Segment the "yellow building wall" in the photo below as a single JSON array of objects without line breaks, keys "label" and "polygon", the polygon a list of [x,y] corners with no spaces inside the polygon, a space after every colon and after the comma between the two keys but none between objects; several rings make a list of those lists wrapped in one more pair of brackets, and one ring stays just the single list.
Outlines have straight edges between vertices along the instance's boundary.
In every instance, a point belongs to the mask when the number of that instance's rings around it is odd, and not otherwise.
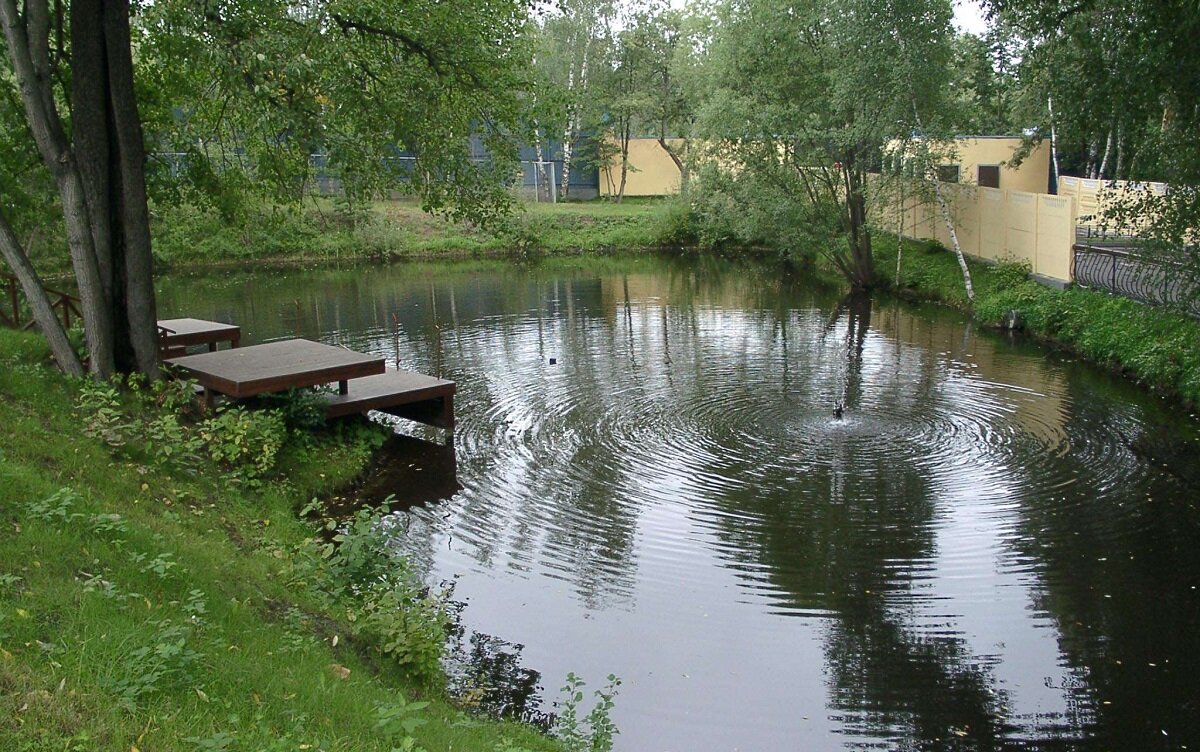
[{"label": "yellow building wall", "polygon": [[1002,189],[980,188],[978,192],[980,205],[980,257],[990,260],[999,260],[1005,256],[1007,245],[1007,226],[1005,193]]},{"label": "yellow building wall", "polygon": [[[629,165],[624,196],[659,196],[678,194],[680,189],[680,172],[666,150],[654,138],[640,138],[629,141]],[[600,195],[605,196],[616,196],[620,187],[620,164],[619,145],[615,139],[609,139],[609,147],[618,147],[617,156],[600,171]],[[682,148],[683,139],[667,139],[672,148]]]},{"label": "yellow building wall", "polygon": [[1037,255],[1037,194],[1027,192],[1007,191],[1008,205],[1006,211],[1006,246],[1003,259],[1028,263],[1032,268],[1035,264]]},{"label": "yellow building wall", "polygon": [[956,154],[943,160],[945,164],[960,164],[960,182],[978,185],[978,166],[983,165],[1000,165],[1000,189],[1037,193],[1047,193],[1050,170],[1050,148],[1043,142],[1034,147],[1020,165],[1015,167],[1006,163],[1013,159],[1014,153],[1023,146],[1022,138],[995,137],[963,137],[955,140],[954,147]]},{"label": "yellow building wall", "polygon": [[952,185],[947,187],[947,200],[949,204],[960,246],[965,253],[976,256],[980,254],[981,231],[980,220],[980,203],[979,190],[972,186]]},{"label": "yellow building wall", "polygon": [[[1102,215],[1110,203],[1140,192],[1151,192],[1161,196],[1169,189],[1165,183],[1096,180],[1070,176],[1059,176],[1058,195],[1072,198],[1081,224],[1098,226],[1104,222]],[[1124,232],[1134,233],[1144,230],[1150,217],[1132,220],[1129,226],[1118,228],[1112,227],[1108,228]]]}]

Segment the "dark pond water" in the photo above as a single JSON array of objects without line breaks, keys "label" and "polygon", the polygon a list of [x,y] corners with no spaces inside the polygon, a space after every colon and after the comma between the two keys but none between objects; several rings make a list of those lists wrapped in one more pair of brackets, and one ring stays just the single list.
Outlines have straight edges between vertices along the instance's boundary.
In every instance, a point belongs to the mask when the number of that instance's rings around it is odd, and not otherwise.
[{"label": "dark pond water", "polygon": [[401,441],[381,486],[416,506],[404,518],[398,544],[437,581],[454,579],[465,626],[525,646],[521,661],[542,673],[545,697],[553,698],[569,670],[598,686],[611,671],[624,680],[616,710],[619,750],[1059,749],[1063,750],[1200,749],[1200,446],[1193,419],[1092,368],[975,329],[956,314],[888,302],[844,302],[767,266],[644,258],[514,266],[470,264],[216,274],[163,281],[162,314],[221,318],[241,323],[249,343],[299,335],[386,355],[391,363],[457,380],[459,425],[454,450]]}]

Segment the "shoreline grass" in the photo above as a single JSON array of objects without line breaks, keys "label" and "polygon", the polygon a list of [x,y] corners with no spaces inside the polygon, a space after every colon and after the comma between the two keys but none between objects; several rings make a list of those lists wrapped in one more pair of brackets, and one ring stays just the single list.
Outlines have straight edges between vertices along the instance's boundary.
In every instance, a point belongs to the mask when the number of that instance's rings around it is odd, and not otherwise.
[{"label": "shoreline grass", "polygon": [[[962,275],[954,254],[935,243],[905,240],[898,288],[891,291],[903,297],[950,306],[966,313],[987,328],[1007,328],[1006,321],[1015,320],[1020,331],[1052,347],[1059,348],[1129,378],[1159,394],[1176,399],[1193,409],[1200,405],[1200,322],[1167,308],[1151,306],[1100,291],[1077,288],[1053,289],[1030,279],[1026,268],[1013,264],[988,265],[977,261],[968,261],[977,295],[973,305],[967,300]],[[878,268],[895,270],[897,249],[894,235],[876,257]]]},{"label": "shoreline grass", "polygon": [[231,482],[216,461],[205,458],[180,466],[115,452],[100,439],[82,435],[79,402],[84,384],[55,372],[37,335],[0,330],[0,621],[0,748],[7,750],[396,750],[557,750],[557,743],[525,726],[486,720],[454,706],[441,686],[417,680],[396,665],[376,641],[350,621],[357,613],[316,586],[325,577],[319,527],[297,513],[308,500],[348,482],[366,466],[374,445],[366,426],[283,447],[277,470],[252,482]]},{"label": "shoreline grass", "polygon": [[414,200],[375,201],[353,220],[337,213],[329,200],[319,199],[302,207],[255,207],[246,219],[231,225],[214,213],[189,206],[158,207],[154,215],[154,252],[159,268],[169,269],[251,263],[301,263],[369,260],[412,260],[521,257],[657,248],[664,245],[669,202],[662,200],[631,201],[620,204],[606,201],[520,204],[506,232],[493,234],[465,224],[426,214]]}]

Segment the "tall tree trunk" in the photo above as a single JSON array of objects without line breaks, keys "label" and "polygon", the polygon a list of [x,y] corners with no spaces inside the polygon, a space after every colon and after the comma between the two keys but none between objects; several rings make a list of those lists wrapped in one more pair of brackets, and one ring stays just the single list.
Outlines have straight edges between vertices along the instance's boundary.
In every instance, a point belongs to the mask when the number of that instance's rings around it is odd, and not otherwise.
[{"label": "tall tree trunk", "polygon": [[1051,152],[1053,172],[1056,193],[1057,193],[1060,174],[1055,123],[1052,97],[1048,97],[1048,110],[1050,119],[1051,139]]},{"label": "tall tree trunk", "polygon": [[620,131],[621,151],[621,174],[616,203],[622,204],[627,182],[627,177],[629,165],[629,146],[631,138],[631,118],[625,120]]},{"label": "tall tree trunk", "polygon": [[850,252],[852,274],[850,281],[855,290],[867,290],[874,286],[875,278],[870,232],[867,223],[867,207],[862,176],[852,164],[845,162],[842,169],[846,192],[846,202],[848,222],[848,240]]},{"label": "tall tree trunk", "polygon": [[562,186],[561,194],[566,199],[569,194],[569,183],[574,142],[580,132],[581,114],[580,98],[586,95],[588,83],[588,70],[591,41],[591,33],[585,29],[580,31],[581,36],[586,32],[586,37],[583,42],[578,80],[578,96],[575,90],[576,82],[574,67],[570,70],[568,78],[568,94],[572,99],[570,114],[568,120],[568,124],[563,140],[563,150],[564,160]]},{"label": "tall tree trunk", "polygon": [[1124,154],[1125,138],[1123,125],[1119,124],[1117,129],[1116,160],[1112,175],[1114,180],[1121,180],[1123,175],[1124,163]]},{"label": "tall tree trunk", "polygon": [[81,304],[89,353],[89,369],[93,375],[105,378],[111,374],[113,366],[113,332],[108,299],[105,293],[94,244],[87,202],[78,167],[56,107],[48,55],[49,16],[46,0],[28,0],[25,4],[25,15],[19,14],[15,0],[0,0],[0,16],[28,122],[43,161],[53,176],[62,202],[67,239]]},{"label": "tall tree trunk", "polygon": [[124,372],[135,370],[151,378],[157,377],[158,367],[158,347],[156,301],[153,284],[153,264],[145,174],[145,147],[133,80],[128,0],[90,0],[103,5],[109,88],[109,110],[116,138],[117,154],[110,185],[120,230],[113,235],[114,246],[122,248],[124,304],[114,312],[124,312],[124,320],[119,323],[123,340],[128,342],[132,352],[119,352],[117,366]]},{"label": "tall tree trunk", "polygon": [[686,197],[688,193],[688,187],[689,171],[686,159],[689,142],[684,138],[684,145],[682,154],[678,153],[669,146],[665,137],[661,134],[657,140],[662,149],[667,153],[679,172],[680,176],[680,195]]},{"label": "tall tree trunk", "polygon": [[[534,137],[535,153],[537,160],[536,171],[536,177],[540,177],[540,185],[535,185],[535,198],[540,203],[542,186],[546,186],[548,182],[545,166],[544,155],[541,132],[536,119],[533,124],[534,128]],[[556,200],[556,196],[549,194],[552,201]]]},{"label": "tall tree trunk", "polygon": [[1097,161],[1099,152],[1099,144],[1097,139],[1092,139],[1089,143],[1087,155],[1087,159],[1085,173],[1089,179],[1097,179],[1098,175],[1098,165]]},{"label": "tall tree trunk", "polygon": [[1096,178],[1101,179],[1107,177],[1107,169],[1114,141],[1112,128],[1110,128],[1107,135],[1106,142],[1102,158],[1098,168]]},{"label": "tall tree trunk", "polygon": [[[969,301],[974,302],[974,294],[973,283],[969,268],[959,242],[951,213],[948,207],[936,169],[927,151],[928,147],[928,142],[922,139],[922,154],[923,170],[927,181],[933,185],[942,218],[947,228],[954,252],[962,273],[967,297]],[[915,122],[918,134],[923,134],[923,127],[915,96],[912,102]]]},{"label": "tall tree trunk", "polygon": [[115,370],[139,371],[153,378],[157,373],[157,329],[147,202],[144,175],[145,153],[134,89],[130,45],[128,0],[75,0],[70,7],[72,74],[71,104],[74,145],[68,139],[57,109],[48,47],[49,19],[47,0],[26,0],[22,16],[14,0],[0,0],[0,15],[29,124],[44,162],[54,177],[63,207],[68,242],[80,298],[92,374],[103,379]]},{"label": "tall tree trunk", "polygon": [[942,218],[948,230],[951,243],[963,276],[966,294],[969,301],[973,302],[975,296],[971,274],[960,244],[952,216],[945,199],[941,183],[936,173],[931,170],[929,177],[934,186],[936,198]]}]

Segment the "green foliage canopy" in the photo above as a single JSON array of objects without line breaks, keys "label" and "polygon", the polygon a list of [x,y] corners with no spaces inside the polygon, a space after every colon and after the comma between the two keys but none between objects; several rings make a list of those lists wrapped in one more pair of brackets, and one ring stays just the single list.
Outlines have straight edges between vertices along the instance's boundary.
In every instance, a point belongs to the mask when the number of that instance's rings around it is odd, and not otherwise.
[{"label": "green foliage canopy", "polygon": [[[867,172],[880,168],[883,148],[892,139],[909,139],[917,127],[918,110],[926,132],[939,132],[950,111],[947,95],[951,7],[945,0],[808,0],[804,2],[731,0],[719,9],[719,24],[711,53],[716,90],[703,110],[700,127],[721,163],[737,166],[728,182],[776,194],[774,218],[793,217],[789,231],[797,236],[802,253],[823,253],[855,287],[868,288],[876,284],[867,219]],[[844,246],[827,239],[844,238]]]},{"label": "green foliage canopy", "polygon": [[[256,186],[277,200],[295,200],[312,187],[311,153],[322,153],[352,199],[398,189],[418,194],[430,210],[446,209],[459,217],[485,223],[501,217],[510,206],[505,188],[516,174],[516,143],[527,134],[525,111],[532,84],[527,43],[528,3],[521,0],[452,4],[429,1],[344,0],[298,3],[274,0],[198,3],[170,0],[145,5],[135,21],[140,37],[138,66],[142,111],[155,151],[182,154],[187,188],[225,208],[235,206],[237,193]],[[482,135],[488,158],[470,151],[473,135]],[[156,164],[158,176],[178,162]]]}]

